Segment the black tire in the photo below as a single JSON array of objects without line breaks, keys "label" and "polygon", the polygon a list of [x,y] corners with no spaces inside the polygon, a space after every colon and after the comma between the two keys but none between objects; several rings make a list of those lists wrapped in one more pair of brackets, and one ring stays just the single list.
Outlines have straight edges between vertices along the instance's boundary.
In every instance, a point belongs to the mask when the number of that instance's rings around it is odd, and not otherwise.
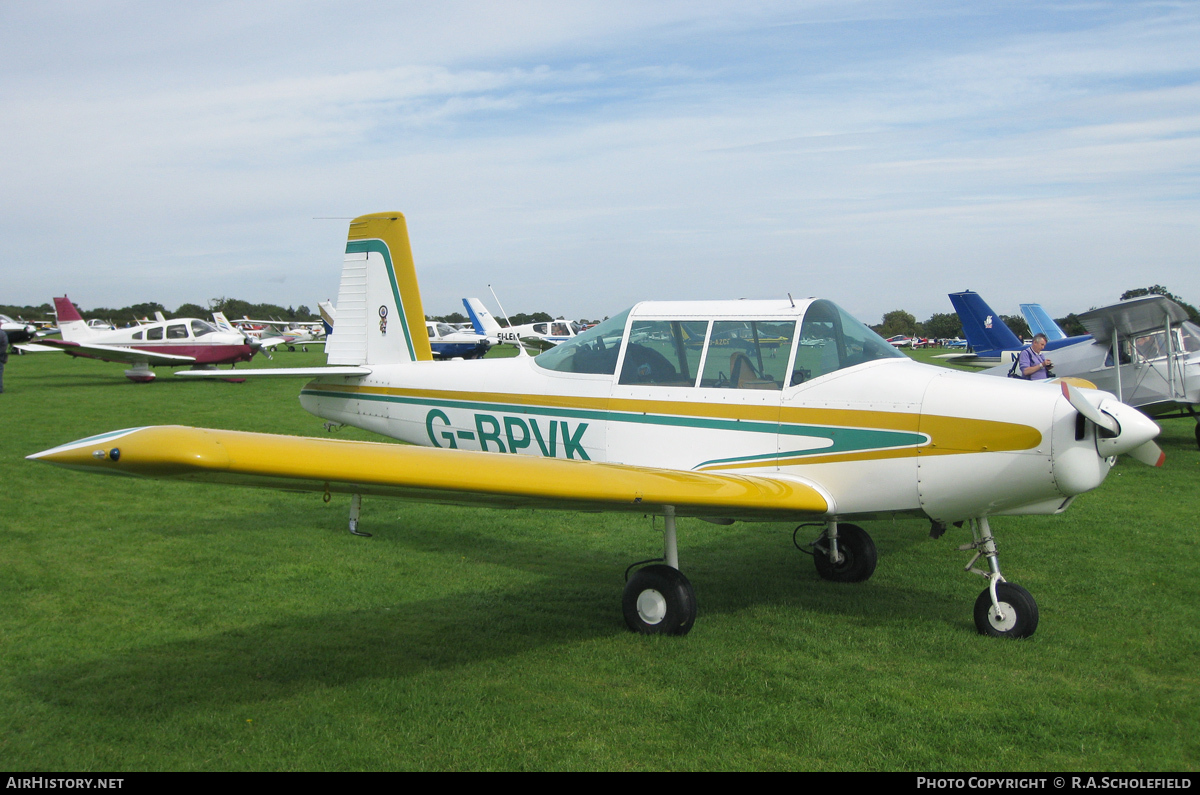
[{"label": "black tire", "polygon": [[1200,449],[1200,420],[1198,420],[1195,430],[1195,435],[1197,446]]},{"label": "black tire", "polygon": [[630,578],[623,592],[622,607],[624,618],[630,630],[642,634],[686,635],[690,630],[698,614],[694,592],[688,580],[681,572],[667,565],[657,564],[640,569]]},{"label": "black tire", "polygon": [[844,559],[836,565],[831,562],[828,555],[820,549],[814,549],[813,557],[816,569],[820,577],[829,581],[850,583],[867,581],[873,574],[877,565],[877,549],[869,534],[860,527],[850,524],[838,524],[838,550]]},{"label": "black tire", "polygon": [[996,586],[997,598],[1005,613],[1005,621],[997,621],[989,589],[984,589],[976,601],[974,609],[974,620],[979,633],[993,637],[1012,638],[1024,638],[1033,635],[1039,622],[1039,612],[1035,601],[1029,592],[1021,586],[1006,582],[1000,582]]}]

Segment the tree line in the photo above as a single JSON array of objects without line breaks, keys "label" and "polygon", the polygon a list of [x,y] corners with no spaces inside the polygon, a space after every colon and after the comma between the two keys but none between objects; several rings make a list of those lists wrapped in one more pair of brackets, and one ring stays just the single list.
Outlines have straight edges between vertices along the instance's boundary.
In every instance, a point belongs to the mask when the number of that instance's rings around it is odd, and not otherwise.
[{"label": "tree line", "polygon": [[[75,304],[76,308],[85,319],[100,319],[118,326],[124,326],[143,318],[153,319],[156,312],[162,312],[165,318],[192,317],[207,318],[214,312],[222,312],[231,320],[247,317],[263,320],[276,320],[292,322],[313,322],[321,319],[305,305],[284,307],[267,303],[253,303],[241,300],[221,297],[208,300],[207,308],[193,303],[184,303],[173,312],[166,310],[165,306],[157,302],[138,303],[119,308],[100,307],[86,310]],[[0,305],[0,313],[30,321],[55,321],[54,307],[49,302],[36,306]]]},{"label": "tree line", "polygon": [[[209,300],[206,308],[194,303],[181,304],[174,312],[168,312],[162,304],[156,302],[140,303],[120,308],[99,308],[84,310],[75,305],[85,319],[99,318],[119,326],[129,324],[140,318],[153,318],[156,311],[162,312],[166,318],[187,317],[207,318],[212,312],[221,311],[231,320],[246,317],[294,322],[309,322],[321,319],[305,305],[284,307],[265,303],[254,303],[220,296]],[[935,313],[922,323],[906,310],[894,310],[884,314],[881,323],[870,327],[885,338],[900,335],[945,339],[961,338],[962,326],[956,313]],[[1161,285],[1156,284],[1149,287],[1127,290],[1120,296],[1120,300],[1154,294],[1166,296],[1184,308],[1191,322],[1200,324],[1200,311]],[[52,304],[45,303],[39,306],[0,305],[0,313],[30,321],[55,319]],[[515,313],[507,318],[513,326],[539,322],[549,322],[556,319],[546,312]],[[999,315],[1005,324],[1019,337],[1027,338],[1032,335],[1024,318],[1018,315]],[[1066,334],[1074,336],[1087,333],[1074,312],[1055,320]],[[470,320],[459,311],[440,316],[427,316],[431,320],[452,323],[466,323]]]}]

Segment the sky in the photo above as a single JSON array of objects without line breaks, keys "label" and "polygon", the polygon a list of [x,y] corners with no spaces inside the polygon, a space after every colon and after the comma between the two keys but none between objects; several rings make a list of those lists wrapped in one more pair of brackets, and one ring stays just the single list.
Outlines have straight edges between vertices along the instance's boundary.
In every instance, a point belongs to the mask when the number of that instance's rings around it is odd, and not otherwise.
[{"label": "sky", "polygon": [[1160,284],[1191,303],[1200,303],[1200,2],[940,2],[935,0],[806,2],[589,2],[115,2],[2,0],[0,15],[0,304],[38,305],[65,293],[84,308],[158,301],[169,309],[222,297],[311,308],[336,296],[349,218],[373,211],[405,213],[427,314],[462,311],[461,298],[478,295],[496,312],[490,285],[507,311],[593,319],[612,315],[643,299],[825,297],[869,324],[898,308],[923,319],[951,310],[947,292],[975,289],[1000,313],[1016,315],[1018,302],[1041,302],[1054,317],[1112,303],[1127,289]]}]

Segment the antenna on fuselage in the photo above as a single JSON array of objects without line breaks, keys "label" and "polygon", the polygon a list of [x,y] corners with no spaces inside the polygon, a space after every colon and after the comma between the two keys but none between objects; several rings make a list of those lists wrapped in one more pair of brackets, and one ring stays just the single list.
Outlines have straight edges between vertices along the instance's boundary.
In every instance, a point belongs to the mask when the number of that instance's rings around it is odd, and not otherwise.
[{"label": "antenna on fuselage", "polygon": [[500,308],[501,314],[504,318],[508,327],[512,327],[512,324],[507,315],[494,290],[490,284],[488,286],[498,307]]}]

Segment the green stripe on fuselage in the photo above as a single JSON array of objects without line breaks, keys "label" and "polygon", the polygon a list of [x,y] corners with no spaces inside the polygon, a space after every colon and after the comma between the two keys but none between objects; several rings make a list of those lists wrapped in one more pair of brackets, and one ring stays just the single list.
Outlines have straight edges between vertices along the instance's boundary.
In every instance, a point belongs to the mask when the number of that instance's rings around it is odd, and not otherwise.
[{"label": "green stripe on fuselage", "polygon": [[756,456],[706,461],[696,467],[758,460],[768,461],[783,457],[790,458],[922,446],[930,442],[927,435],[909,431],[882,429],[785,424],[757,421],[714,419],[683,415],[664,415],[588,409],[570,409],[480,401],[409,397],[364,393],[349,393],[305,388],[301,394],[347,400],[366,400],[431,408],[446,408],[482,411],[499,414],[518,414],[587,420],[597,422],[619,422],[635,424],[773,434],[831,440],[832,444],[808,450],[766,453]]}]

